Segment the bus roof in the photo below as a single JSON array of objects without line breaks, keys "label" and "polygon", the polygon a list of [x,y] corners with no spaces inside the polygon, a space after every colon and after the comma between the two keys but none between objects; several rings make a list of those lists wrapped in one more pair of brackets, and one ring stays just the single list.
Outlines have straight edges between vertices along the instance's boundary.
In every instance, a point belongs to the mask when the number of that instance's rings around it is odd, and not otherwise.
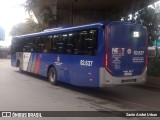
[{"label": "bus roof", "polygon": [[61,27],[49,29],[43,30],[45,31],[29,34],[18,36],[13,37],[16,38],[21,38],[30,37],[34,37],[42,35],[48,35],[52,33],[67,32],[71,31],[84,29],[97,28],[101,26],[101,27],[105,25],[112,24],[110,23],[119,24],[123,23],[124,25],[124,23],[128,24],[132,23],[130,22],[114,21],[115,22],[111,21],[113,22],[109,21],[101,21],[103,22],[89,24],[78,26],[68,26],[70,27],[66,26],[68,27],[64,26],[66,27]]}]

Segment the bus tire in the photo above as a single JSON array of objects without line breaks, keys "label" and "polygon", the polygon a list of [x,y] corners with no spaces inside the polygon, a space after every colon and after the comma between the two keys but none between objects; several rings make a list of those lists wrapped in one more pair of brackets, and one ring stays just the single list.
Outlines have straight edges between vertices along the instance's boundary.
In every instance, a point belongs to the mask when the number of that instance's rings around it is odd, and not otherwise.
[{"label": "bus tire", "polygon": [[57,73],[55,68],[53,67],[52,66],[49,70],[48,75],[49,82],[53,85],[57,85]]}]

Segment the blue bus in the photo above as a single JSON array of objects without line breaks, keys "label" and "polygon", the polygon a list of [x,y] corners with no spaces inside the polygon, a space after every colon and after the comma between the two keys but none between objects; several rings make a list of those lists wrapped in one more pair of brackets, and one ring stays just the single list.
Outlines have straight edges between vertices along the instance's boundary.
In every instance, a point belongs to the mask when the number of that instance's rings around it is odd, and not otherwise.
[{"label": "blue bus", "polygon": [[53,29],[49,29],[42,32],[36,33],[13,37],[12,42],[11,65],[15,67],[19,67],[19,71],[24,71],[36,74],[43,76],[48,77],[50,84],[56,85],[59,81],[70,84],[78,86],[95,87],[105,87],[111,85],[115,85],[144,83],[146,79],[147,63],[147,31],[145,27],[138,24],[127,22],[101,22],[97,23],[79,26],[70,27]]}]

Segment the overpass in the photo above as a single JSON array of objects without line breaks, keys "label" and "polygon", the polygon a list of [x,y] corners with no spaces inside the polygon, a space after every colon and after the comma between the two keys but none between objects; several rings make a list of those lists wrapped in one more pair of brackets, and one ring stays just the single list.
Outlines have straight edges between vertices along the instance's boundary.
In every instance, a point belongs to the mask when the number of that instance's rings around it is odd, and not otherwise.
[{"label": "overpass", "polygon": [[42,19],[44,14],[50,9],[51,11],[58,21],[57,26],[66,25],[76,25],[83,24],[87,23],[100,21],[107,20],[120,20],[120,17],[128,15],[130,13],[136,12],[137,11],[145,7],[158,1],[159,0],[44,0],[36,0],[32,6],[33,13],[34,13],[38,21],[42,21],[40,20]]}]

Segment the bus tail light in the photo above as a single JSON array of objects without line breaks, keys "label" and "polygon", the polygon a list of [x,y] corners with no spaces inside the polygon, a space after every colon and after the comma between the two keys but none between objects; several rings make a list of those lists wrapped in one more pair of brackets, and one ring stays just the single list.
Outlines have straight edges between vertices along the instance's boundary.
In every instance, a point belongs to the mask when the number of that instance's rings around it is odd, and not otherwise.
[{"label": "bus tail light", "polygon": [[108,65],[108,55],[106,53],[106,58],[105,62],[107,62],[105,64],[107,69]]},{"label": "bus tail light", "polygon": [[112,72],[109,68],[109,51],[108,53],[109,47],[109,35],[111,27],[111,25],[107,25],[109,26],[106,26],[106,49],[105,62],[105,66],[106,70],[110,73],[112,73]]},{"label": "bus tail light", "polygon": [[106,54],[105,61],[105,66],[106,70],[110,73],[112,73],[112,72],[108,67],[109,64],[108,59],[108,54]]}]

